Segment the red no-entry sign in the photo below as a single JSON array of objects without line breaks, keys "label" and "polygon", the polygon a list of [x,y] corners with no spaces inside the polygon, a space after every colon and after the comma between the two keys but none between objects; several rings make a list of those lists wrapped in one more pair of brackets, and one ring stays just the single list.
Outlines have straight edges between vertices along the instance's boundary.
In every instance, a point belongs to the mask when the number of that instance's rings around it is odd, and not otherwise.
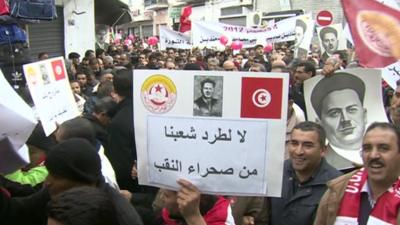
[{"label": "red no-entry sign", "polygon": [[316,20],[318,25],[323,26],[327,26],[331,24],[333,20],[333,16],[331,12],[326,10],[322,10],[324,11],[320,11],[317,15]]}]

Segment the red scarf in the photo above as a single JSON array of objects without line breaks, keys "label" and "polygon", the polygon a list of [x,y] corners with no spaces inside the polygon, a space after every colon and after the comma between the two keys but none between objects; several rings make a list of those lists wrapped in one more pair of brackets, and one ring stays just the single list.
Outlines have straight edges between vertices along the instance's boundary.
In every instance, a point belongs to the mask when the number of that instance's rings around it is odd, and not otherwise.
[{"label": "red scarf", "polygon": [[[358,225],[358,216],[360,207],[361,197],[361,191],[363,186],[366,185],[368,174],[366,170],[363,168],[352,176],[348,183],[337,215],[336,220],[334,225]],[[398,179],[386,192],[381,195],[373,207],[368,220],[368,225],[373,224],[396,224],[397,216],[400,205],[400,179]]]}]

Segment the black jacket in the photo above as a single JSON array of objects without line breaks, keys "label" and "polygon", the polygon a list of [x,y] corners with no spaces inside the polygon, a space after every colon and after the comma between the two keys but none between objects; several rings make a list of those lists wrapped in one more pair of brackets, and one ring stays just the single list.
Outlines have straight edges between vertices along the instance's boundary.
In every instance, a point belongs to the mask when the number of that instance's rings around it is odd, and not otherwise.
[{"label": "black jacket", "polygon": [[[39,191],[27,197],[15,198],[10,198],[0,191],[0,224],[5,225],[47,225],[46,205],[50,200],[50,196],[46,188],[44,188]],[[139,215],[129,202],[120,195],[120,193],[106,184],[102,184],[99,188],[105,192],[110,198],[114,206],[118,221],[116,221],[116,224],[121,225],[143,225]]]},{"label": "black jacket", "polygon": [[109,135],[109,142],[108,148],[105,149],[105,153],[113,167],[116,175],[117,182],[120,188],[134,192],[139,192],[139,187],[137,181],[131,178],[131,172],[134,161],[137,159],[133,122],[133,100],[129,98],[126,98],[117,105],[116,113],[113,118],[109,127],[108,133]]},{"label": "black jacket", "polygon": [[46,189],[41,189],[41,190],[31,195],[26,197],[16,198],[10,198],[0,192],[0,224],[9,225],[46,225],[47,223],[46,208],[47,202],[51,199]]},{"label": "black jacket", "polygon": [[320,199],[327,189],[326,182],[341,175],[340,172],[327,163],[325,159],[322,159],[320,166],[312,178],[312,179],[300,186],[294,187],[297,185],[295,172],[291,165],[291,161],[286,159],[284,166],[282,192],[282,198],[271,198],[271,214],[270,225],[308,225],[313,224]]}]

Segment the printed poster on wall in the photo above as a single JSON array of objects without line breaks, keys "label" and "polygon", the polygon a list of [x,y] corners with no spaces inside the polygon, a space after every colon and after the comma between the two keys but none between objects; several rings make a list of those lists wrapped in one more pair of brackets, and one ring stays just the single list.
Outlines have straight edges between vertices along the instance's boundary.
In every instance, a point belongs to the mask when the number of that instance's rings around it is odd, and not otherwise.
[{"label": "printed poster on wall", "polygon": [[288,74],[243,72],[219,72],[218,76],[214,71],[172,71],[136,70],[134,74],[134,117],[136,146],[138,157],[139,184],[150,185],[176,190],[180,186],[175,182],[180,178],[187,179],[197,186],[203,193],[233,195],[270,196],[280,196],[282,179],[283,159],[285,144],[288,83]]},{"label": "printed poster on wall", "polygon": [[56,124],[60,124],[67,120],[68,120],[80,115],[70,87],[68,77],[65,66],[63,57],[58,57],[24,65],[23,67],[26,80],[38,115],[42,123],[46,136],[50,135],[56,128]]}]

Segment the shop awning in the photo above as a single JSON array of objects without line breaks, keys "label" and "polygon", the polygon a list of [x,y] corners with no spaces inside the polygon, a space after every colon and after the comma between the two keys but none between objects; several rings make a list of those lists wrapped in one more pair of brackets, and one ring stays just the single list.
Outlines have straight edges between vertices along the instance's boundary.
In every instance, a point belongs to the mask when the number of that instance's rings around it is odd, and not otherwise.
[{"label": "shop awning", "polygon": [[95,23],[98,24],[116,25],[121,24],[128,23],[132,21],[132,19],[129,12],[130,12],[128,5],[118,0],[95,0]]}]

